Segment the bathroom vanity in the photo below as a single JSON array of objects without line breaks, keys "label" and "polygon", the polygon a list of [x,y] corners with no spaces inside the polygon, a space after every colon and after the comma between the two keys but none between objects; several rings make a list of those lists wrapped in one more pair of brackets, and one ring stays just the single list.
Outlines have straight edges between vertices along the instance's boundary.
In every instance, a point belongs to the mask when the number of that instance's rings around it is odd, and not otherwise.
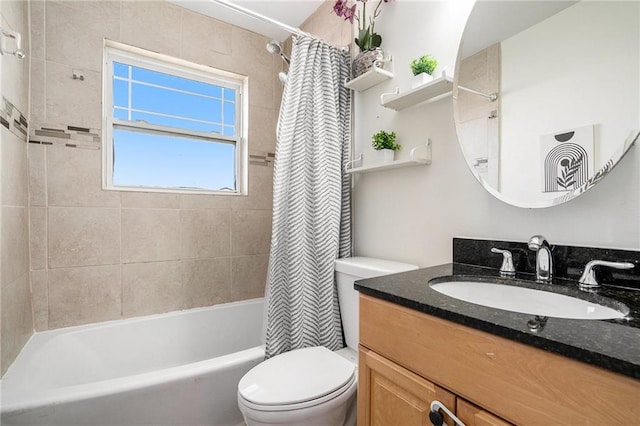
[{"label": "bathroom vanity", "polygon": [[[638,267],[637,253],[581,248],[570,248],[575,257],[557,263],[558,274],[551,284],[534,283],[530,271],[531,265],[515,243],[455,239],[454,244],[454,263],[388,276],[358,281],[355,286],[360,292],[360,327],[358,425],[429,425],[430,404],[436,399],[467,425],[549,424],[639,424],[640,417],[640,288],[633,289],[634,276],[600,274],[604,282],[613,282],[617,287],[605,286],[597,292],[581,292],[573,275],[579,271],[570,266],[585,256],[615,257],[624,256]],[[434,290],[428,283],[440,277],[474,278],[516,286],[543,286],[542,290],[576,295],[586,300],[612,300],[629,308],[624,318],[601,320],[549,318],[481,306],[444,295]],[[520,271],[514,279],[501,278],[494,263],[482,266],[458,263],[471,253],[487,253],[491,245],[511,248],[516,254],[516,269]],[[439,409],[447,425],[455,422]],[[565,248],[557,246],[553,252],[562,253]]]}]

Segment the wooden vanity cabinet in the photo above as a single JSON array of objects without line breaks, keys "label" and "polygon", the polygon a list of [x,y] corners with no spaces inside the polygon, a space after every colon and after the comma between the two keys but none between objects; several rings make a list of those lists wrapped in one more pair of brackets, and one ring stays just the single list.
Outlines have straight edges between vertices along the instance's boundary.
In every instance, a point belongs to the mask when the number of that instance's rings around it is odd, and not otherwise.
[{"label": "wooden vanity cabinet", "polygon": [[431,425],[428,416],[430,402],[437,399],[469,426],[535,425],[640,425],[640,381],[581,362],[419,312],[402,306],[360,294],[360,335],[358,413],[358,426],[379,425]]}]

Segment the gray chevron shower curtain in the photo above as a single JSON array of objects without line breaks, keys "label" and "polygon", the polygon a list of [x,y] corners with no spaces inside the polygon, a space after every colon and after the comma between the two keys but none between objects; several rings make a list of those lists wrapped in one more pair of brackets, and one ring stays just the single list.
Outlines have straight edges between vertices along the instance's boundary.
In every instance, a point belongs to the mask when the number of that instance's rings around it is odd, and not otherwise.
[{"label": "gray chevron shower curtain", "polygon": [[349,55],[341,49],[311,37],[297,37],[293,43],[291,63],[283,96],[277,128],[276,156],[274,165],[273,218],[267,292],[266,358],[294,349],[312,346],[324,346],[335,351],[343,346],[342,331],[334,274],[334,259],[351,256],[350,181],[344,170],[350,155],[350,92],[343,84],[349,77]]}]

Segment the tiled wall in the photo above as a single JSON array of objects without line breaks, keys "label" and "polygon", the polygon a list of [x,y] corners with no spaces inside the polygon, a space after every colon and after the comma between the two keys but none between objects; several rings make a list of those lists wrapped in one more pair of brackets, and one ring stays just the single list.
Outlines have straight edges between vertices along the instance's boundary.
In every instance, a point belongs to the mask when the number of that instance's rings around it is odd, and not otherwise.
[{"label": "tiled wall", "polygon": [[[1,208],[1,226],[0,230],[1,248],[1,306],[1,347],[0,374],[4,375],[6,371],[33,332],[32,312],[29,283],[28,250],[28,216],[29,218],[27,183],[27,123],[26,118],[28,111],[29,60],[6,54],[1,56],[0,108]],[[0,4],[1,26],[21,33],[23,40],[23,50],[29,55],[28,16],[27,3],[22,1],[10,1],[2,0]],[[12,51],[15,46],[10,40],[7,45]]]},{"label": "tiled wall", "polygon": [[[85,142],[68,146],[69,140],[38,135],[33,131],[29,151],[29,166],[31,247],[30,258],[36,330],[41,330],[208,305],[257,297],[264,295],[270,241],[272,197],[272,163],[268,153],[274,152],[276,123],[282,87],[277,78],[281,60],[269,54],[265,48],[268,38],[161,1],[32,1],[33,58],[32,63],[32,120],[36,128],[47,127],[72,135],[68,126],[87,128],[90,133],[101,134],[101,66],[103,37],[249,76],[249,151],[252,160],[269,157],[269,161],[251,161],[249,168],[249,197],[102,191],[101,186],[101,155],[98,144],[85,137]],[[73,69],[84,73],[84,81],[72,79]]]}]

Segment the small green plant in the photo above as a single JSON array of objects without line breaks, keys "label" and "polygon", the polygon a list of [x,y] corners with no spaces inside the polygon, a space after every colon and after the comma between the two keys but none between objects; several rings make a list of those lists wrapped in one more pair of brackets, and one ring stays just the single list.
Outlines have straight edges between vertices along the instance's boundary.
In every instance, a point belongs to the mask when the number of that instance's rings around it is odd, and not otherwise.
[{"label": "small green plant", "polygon": [[421,57],[413,60],[410,65],[413,75],[416,76],[422,73],[430,74],[431,76],[438,64],[437,60],[431,55],[425,55]]},{"label": "small green plant", "polygon": [[373,135],[372,141],[372,145],[375,150],[388,149],[395,151],[399,150],[401,147],[401,145],[395,143],[396,137],[396,132],[391,132],[389,133],[383,130]]}]

